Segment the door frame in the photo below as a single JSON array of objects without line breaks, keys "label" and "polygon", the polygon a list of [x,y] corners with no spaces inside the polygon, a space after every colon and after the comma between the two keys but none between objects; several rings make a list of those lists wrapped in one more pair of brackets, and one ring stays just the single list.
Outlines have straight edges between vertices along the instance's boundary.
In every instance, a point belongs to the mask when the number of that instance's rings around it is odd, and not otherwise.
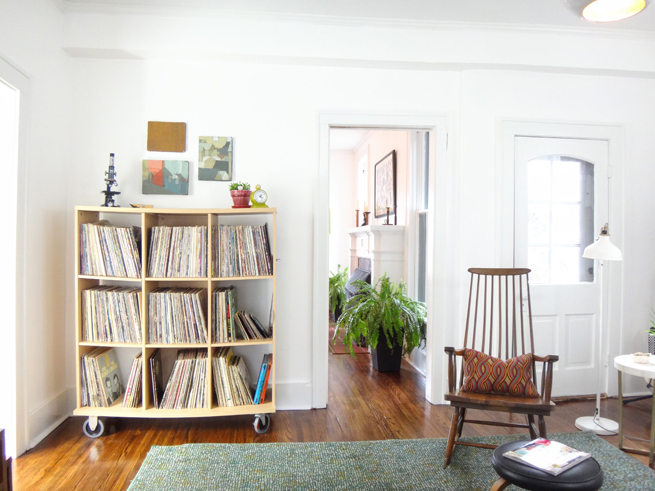
[{"label": "door frame", "polygon": [[[623,126],[604,124],[560,122],[545,122],[522,120],[502,120],[500,124],[498,151],[502,154],[498,160],[500,165],[497,191],[502,200],[497,219],[497,226],[501,232],[498,238],[497,250],[500,264],[512,264],[514,245],[514,176],[515,161],[514,142],[515,137],[561,138],[608,141],[608,164],[609,220],[612,242],[623,251],[624,247],[624,213],[623,180],[625,132]],[[599,362],[604,364],[604,381],[601,391],[614,396],[618,393],[617,377],[608,377],[613,358],[622,353],[623,314],[623,261],[607,261],[605,265],[604,280],[606,284],[604,302],[608,311],[604,317],[603,335],[604,359]],[[595,230],[594,235],[598,234],[600,230]]]},{"label": "door frame", "polygon": [[[328,401],[328,295],[329,261],[328,253],[329,211],[329,179],[329,134],[331,128],[358,128],[424,130],[430,131],[431,139],[430,159],[435,169],[431,177],[431,200],[430,209],[434,211],[428,238],[429,261],[428,268],[428,326],[450,326],[455,314],[452,306],[458,304],[452,299],[457,293],[447,286],[453,284],[455,259],[458,253],[454,241],[445,240],[449,236],[456,236],[457,196],[456,192],[458,184],[452,149],[448,148],[448,128],[453,127],[452,117],[440,115],[323,113],[318,116],[319,148],[318,170],[314,185],[314,244],[313,307],[312,408],[325,408]],[[448,329],[428,329],[426,344],[426,399],[434,404],[442,404],[445,385],[446,363],[442,347],[453,342],[455,337]]]},{"label": "door frame", "polygon": [[26,244],[28,151],[30,100],[30,78],[28,74],[0,53],[0,78],[19,92],[19,108],[17,161],[16,190],[16,237],[15,278],[13,284],[15,288],[15,315],[14,332],[10,334],[14,342],[8,349],[12,351],[14,356],[12,362],[15,368],[14,378],[10,378],[9,383],[14,397],[13,404],[14,428],[8,431],[16,431],[10,438],[13,442],[6,452],[16,458],[28,449],[29,438],[28,433],[27,392],[25,387],[26,373],[25,307],[26,263],[25,242]]}]

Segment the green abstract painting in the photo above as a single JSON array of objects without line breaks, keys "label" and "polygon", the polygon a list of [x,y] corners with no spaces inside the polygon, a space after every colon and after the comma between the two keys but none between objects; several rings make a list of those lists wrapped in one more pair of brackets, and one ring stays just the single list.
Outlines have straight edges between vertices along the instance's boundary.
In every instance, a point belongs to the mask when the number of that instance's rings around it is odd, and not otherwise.
[{"label": "green abstract painting", "polygon": [[233,142],[231,137],[203,136],[199,138],[198,173],[198,179],[205,181],[232,181],[233,152]]}]

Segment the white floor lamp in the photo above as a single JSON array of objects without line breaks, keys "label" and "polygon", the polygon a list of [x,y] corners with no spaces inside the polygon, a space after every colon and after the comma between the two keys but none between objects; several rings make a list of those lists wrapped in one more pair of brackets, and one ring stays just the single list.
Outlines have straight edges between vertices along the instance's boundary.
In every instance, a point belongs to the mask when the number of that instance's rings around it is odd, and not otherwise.
[{"label": "white floor lamp", "polygon": [[599,277],[600,287],[600,293],[599,338],[598,347],[599,351],[598,364],[598,389],[596,401],[596,408],[595,415],[577,418],[574,425],[579,429],[585,431],[591,431],[599,435],[612,435],[618,433],[619,426],[617,422],[609,419],[600,417],[600,396],[602,381],[602,369],[603,365],[602,348],[603,308],[604,285],[603,282],[603,261],[607,260],[622,261],[622,254],[619,248],[612,244],[609,237],[608,225],[606,224],[601,230],[598,240],[587,247],[582,256],[586,258],[597,259],[600,261],[600,273]]}]

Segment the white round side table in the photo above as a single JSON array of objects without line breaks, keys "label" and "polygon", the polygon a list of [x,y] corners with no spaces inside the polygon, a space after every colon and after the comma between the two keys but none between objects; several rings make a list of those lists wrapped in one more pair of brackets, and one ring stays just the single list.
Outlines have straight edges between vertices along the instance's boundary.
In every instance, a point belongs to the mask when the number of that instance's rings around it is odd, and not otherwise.
[{"label": "white round side table", "polygon": [[[655,384],[653,384],[653,404],[651,424],[650,443],[650,451],[633,448],[624,447],[622,442],[623,434],[622,420],[623,412],[622,373],[624,373],[649,379],[655,379],[655,363],[643,364],[635,363],[631,354],[617,356],[614,360],[614,365],[618,372],[618,392],[619,414],[619,449],[624,451],[641,455],[649,455],[649,466],[653,469],[655,449]],[[651,356],[651,362],[655,362],[655,357]]]}]

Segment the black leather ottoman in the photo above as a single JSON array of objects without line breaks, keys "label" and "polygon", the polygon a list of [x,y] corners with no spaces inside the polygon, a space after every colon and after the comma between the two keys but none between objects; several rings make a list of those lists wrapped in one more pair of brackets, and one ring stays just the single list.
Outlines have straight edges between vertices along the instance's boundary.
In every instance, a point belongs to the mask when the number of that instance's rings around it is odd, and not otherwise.
[{"label": "black leather ottoman", "polygon": [[527,465],[503,457],[504,453],[517,448],[529,442],[527,441],[516,441],[499,446],[494,452],[492,458],[492,465],[501,478],[492,486],[491,491],[501,491],[512,484],[531,491],[594,491],[599,490],[603,482],[603,472],[596,460],[592,457],[556,476],[547,473]]}]

